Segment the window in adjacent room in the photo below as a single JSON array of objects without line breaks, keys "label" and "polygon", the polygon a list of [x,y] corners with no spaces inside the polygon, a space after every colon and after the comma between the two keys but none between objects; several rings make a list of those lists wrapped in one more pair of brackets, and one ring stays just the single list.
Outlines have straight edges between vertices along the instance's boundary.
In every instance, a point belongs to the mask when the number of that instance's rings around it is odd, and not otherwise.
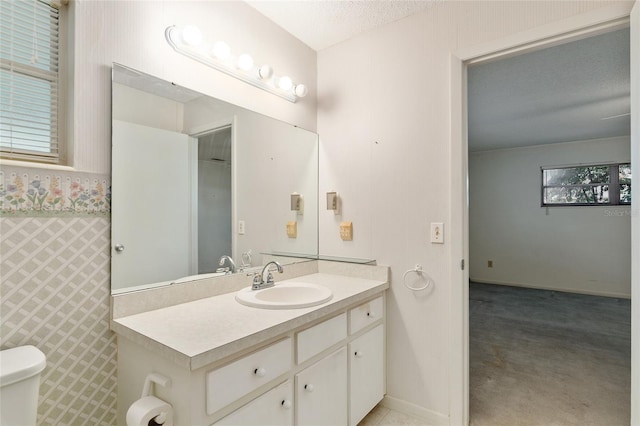
[{"label": "window in adjacent room", "polygon": [[620,163],[616,164],[590,165],[556,168],[542,168],[542,206],[581,206],[604,205],[629,205],[631,201],[631,163]]},{"label": "window in adjacent room", "polygon": [[59,140],[60,83],[59,70],[60,6],[54,2],[35,0],[0,0],[0,37],[3,41],[0,45],[0,154],[4,158],[55,163],[60,162],[61,151]]}]

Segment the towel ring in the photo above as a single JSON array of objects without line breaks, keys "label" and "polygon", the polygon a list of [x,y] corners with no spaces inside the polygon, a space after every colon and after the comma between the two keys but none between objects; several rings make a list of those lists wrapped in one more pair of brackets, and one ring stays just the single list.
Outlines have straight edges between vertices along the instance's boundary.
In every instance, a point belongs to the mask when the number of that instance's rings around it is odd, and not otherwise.
[{"label": "towel ring", "polygon": [[[406,271],[403,275],[403,282],[405,286],[409,289],[413,291],[421,291],[427,289],[433,282],[430,276],[424,272],[421,265],[416,264],[414,268]],[[421,277],[426,279],[426,285],[419,287],[413,287],[408,284],[406,279],[408,274],[415,273]]]}]

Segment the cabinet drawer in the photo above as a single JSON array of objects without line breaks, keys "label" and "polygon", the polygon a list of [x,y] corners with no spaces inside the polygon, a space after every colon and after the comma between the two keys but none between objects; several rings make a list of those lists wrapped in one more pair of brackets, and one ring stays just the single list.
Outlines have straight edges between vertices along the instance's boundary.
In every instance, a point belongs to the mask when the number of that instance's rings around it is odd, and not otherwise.
[{"label": "cabinet drawer", "polygon": [[262,395],[215,423],[215,426],[248,425],[281,426],[293,426],[293,385],[291,381],[287,381]]},{"label": "cabinet drawer", "polygon": [[350,318],[350,334],[353,334],[367,326],[384,317],[383,300],[382,296],[377,298],[350,310],[349,314]]},{"label": "cabinet drawer", "polygon": [[297,338],[297,363],[299,364],[335,344],[346,338],[347,332],[346,312],[298,333]]},{"label": "cabinet drawer", "polygon": [[287,372],[292,366],[292,354],[291,339],[287,338],[283,340],[206,374],[206,406],[207,414],[212,414],[260,386]]}]

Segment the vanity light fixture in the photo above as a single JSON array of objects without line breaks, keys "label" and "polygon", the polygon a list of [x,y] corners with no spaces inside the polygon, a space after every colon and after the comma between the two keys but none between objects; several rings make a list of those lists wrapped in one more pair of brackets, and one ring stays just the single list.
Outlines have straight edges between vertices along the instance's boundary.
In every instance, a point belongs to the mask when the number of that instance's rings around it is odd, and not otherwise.
[{"label": "vanity light fixture", "polygon": [[266,64],[256,66],[253,57],[245,53],[236,56],[232,54],[230,47],[223,41],[218,41],[212,44],[207,42],[198,28],[192,25],[170,26],[166,28],[165,33],[166,40],[175,51],[197,61],[241,80],[292,102],[307,95],[309,89],[303,84],[295,84],[291,77],[284,75],[276,75],[272,67]]}]

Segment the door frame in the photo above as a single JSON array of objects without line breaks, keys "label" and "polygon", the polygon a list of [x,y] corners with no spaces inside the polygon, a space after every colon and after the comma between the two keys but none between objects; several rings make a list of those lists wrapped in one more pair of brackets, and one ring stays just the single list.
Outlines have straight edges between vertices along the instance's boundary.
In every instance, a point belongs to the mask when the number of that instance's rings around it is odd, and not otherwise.
[{"label": "door frame", "polygon": [[[455,52],[450,55],[450,189],[451,201],[450,222],[453,238],[450,246],[451,314],[450,320],[451,328],[449,375],[450,379],[449,396],[449,425],[469,425],[469,333],[468,326],[469,314],[468,291],[469,273],[468,269],[469,249],[468,180],[467,101],[466,96],[467,68],[469,64],[489,61],[572,41],[628,26],[633,2],[616,4],[535,28],[495,41]],[[640,276],[632,273],[632,297],[640,297]],[[640,370],[640,353],[632,353],[632,371]],[[632,392],[640,386],[638,374],[632,372]],[[631,419],[640,419],[640,408],[632,405]],[[639,245],[637,232],[632,238],[632,246]],[[636,335],[638,327],[632,327],[632,335]],[[638,343],[632,337],[632,346],[637,347]]]}]

